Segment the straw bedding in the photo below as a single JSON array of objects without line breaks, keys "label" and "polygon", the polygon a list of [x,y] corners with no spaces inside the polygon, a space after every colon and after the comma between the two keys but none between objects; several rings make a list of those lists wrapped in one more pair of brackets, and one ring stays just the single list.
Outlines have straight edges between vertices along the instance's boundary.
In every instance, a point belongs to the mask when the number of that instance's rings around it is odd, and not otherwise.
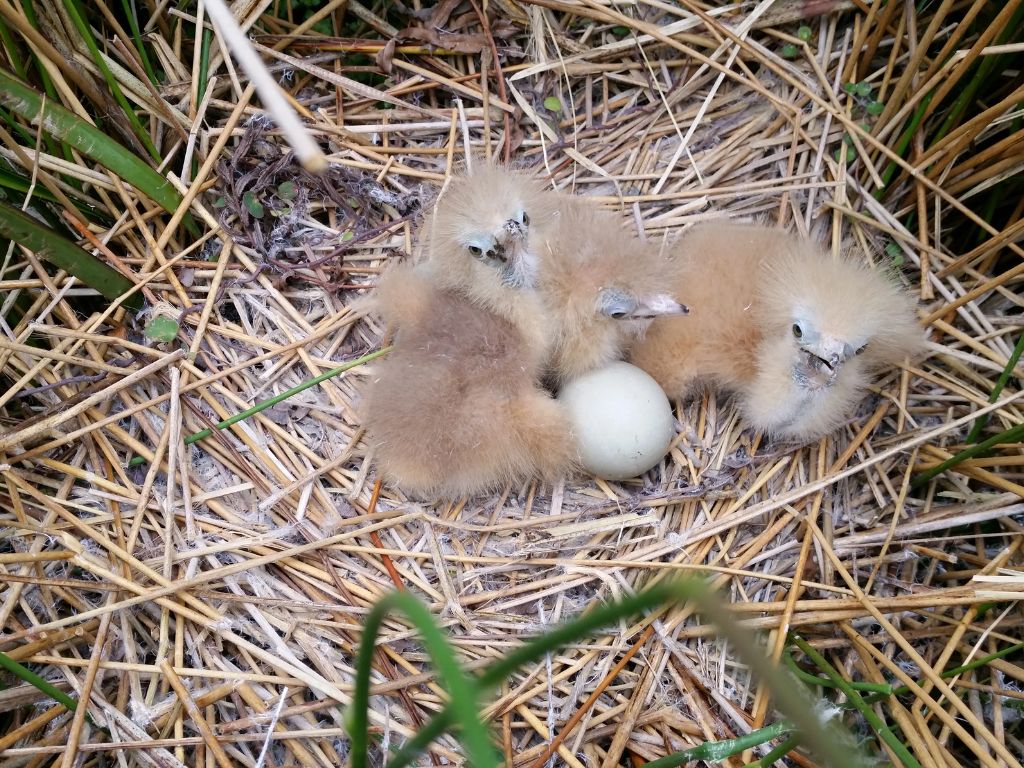
[{"label": "straw bedding", "polygon": [[[1012,656],[952,680],[953,702],[931,677],[1017,641],[1021,519],[1018,444],[961,465],[920,490],[909,491],[911,474],[957,453],[1011,353],[1019,328],[1018,273],[998,249],[1019,236],[1013,226],[953,251],[943,243],[991,180],[953,138],[938,159],[899,161],[883,196],[874,196],[917,90],[951,31],[946,25],[922,42],[928,19],[833,2],[837,12],[801,17],[799,3],[713,8],[692,4],[491,1],[486,30],[469,2],[397,18],[349,0],[343,19],[360,18],[364,63],[351,64],[352,39],[283,38],[293,26],[265,3],[249,10],[255,40],[331,159],[325,177],[302,170],[213,43],[210,73],[218,76],[198,114],[186,104],[193,59],[183,58],[164,97],[186,116],[200,170],[185,180],[201,239],[147,218],[148,203],[123,186],[95,190],[118,223],[83,243],[113,255],[145,288],[150,314],[140,319],[71,308],[82,290],[62,273],[49,277],[17,248],[1,279],[33,301],[24,324],[3,339],[3,547],[0,648],[89,705],[96,729],[23,684],[0,692],[11,733],[33,717],[47,720],[1,741],[0,765],[43,764],[64,749],[91,763],[115,759],[111,741],[129,742],[116,759],[144,765],[199,765],[219,757],[244,765],[341,765],[348,749],[338,702],[348,701],[362,616],[379,597],[400,585],[426,600],[471,669],[586,606],[673,573],[708,574],[774,654],[789,653],[785,632],[797,630],[852,680],[920,680],[919,706],[886,709],[932,765],[946,748],[969,764],[1004,765],[1023,753],[1017,719],[1022,671]],[[533,484],[451,506],[425,506],[379,485],[357,416],[361,384],[374,370],[371,360],[190,445],[185,437],[385,344],[384,333],[355,304],[388,264],[412,257],[420,215],[457,163],[474,154],[504,159],[620,213],[654,246],[690,223],[721,217],[758,218],[839,246],[852,242],[917,293],[931,334],[928,359],[884,376],[848,427],[810,446],[766,441],[744,429],[728,399],[706,393],[677,408],[684,429],[665,463],[641,480],[616,485],[581,477],[555,487]],[[648,623],[618,626],[513,677],[488,708],[510,765],[536,765],[558,733],[557,765],[632,765],[775,722],[770,697],[688,609],[675,607]],[[383,749],[401,742],[443,704],[444,694],[408,625],[388,620],[375,659],[372,721]],[[1013,378],[992,413],[989,435],[1021,422]],[[867,79],[887,111],[874,117],[842,85]],[[157,314],[181,322],[175,341],[157,342],[140,331]],[[1008,136],[1011,100],[971,129]],[[432,747],[435,764],[461,761],[456,742],[447,736]],[[169,144],[176,141],[161,111],[148,117]],[[996,587],[1005,594],[992,611],[976,609]],[[570,733],[564,725],[600,689]],[[1017,158],[1022,150],[1008,146],[991,163]],[[963,726],[951,736],[939,710]],[[927,55],[905,41],[908,25]]]}]

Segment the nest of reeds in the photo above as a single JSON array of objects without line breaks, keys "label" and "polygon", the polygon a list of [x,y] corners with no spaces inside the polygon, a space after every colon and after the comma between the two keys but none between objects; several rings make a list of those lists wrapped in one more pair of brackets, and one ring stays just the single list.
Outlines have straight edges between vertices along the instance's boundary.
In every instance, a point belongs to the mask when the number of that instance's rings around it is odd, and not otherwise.
[{"label": "nest of reeds", "polygon": [[[433,5],[351,1],[236,3],[234,13],[330,164],[323,174],[304,169],[199,6],[41,1],[24,6],[0,0],[3,226],[0,475],[0,652],[0,766],[45,765],[345,765],[350,749],[343,711],[352,696],[356,650],[368,610],[395,588],[413,593],[430,608],[471,673],[570,616],[674,574],[701,575],[725,593],[737,618],[857,737],[864,753],[901,765],[1018,765],[1024,750],[1021,632],[1021,329],[1022,3],[788,2],[731,5],[583,0],[448,0]],[[413,254],[419,214],[461,159],[472,154],[508,161],[620,213],[653,242],[707,218],[756,216],[838,247],[850,239],[917,294],[930,341],[927,359],[885,375],[847,427],[809,446],[767,441],[743,427],[728,399],[708,393],[677,406],[684,430],[661,467],[625,484],[580,478],[551,487],[535,483],[451,505],[417,505],[378,481],[356,409],[385,332],[354,307],[386,266]],[[507,766],[632,766],[705,744],[692,760],[814,765],[777,713],[773,694],[687,604],[614,625],[515,672],[485,704]],[[447,694],[411,624],[396,614],[386,620],[372,660],[371,761],[376,765],[446,705]],[[457,735],[445,734],[417,759],[433,765],[463,762]]]}]

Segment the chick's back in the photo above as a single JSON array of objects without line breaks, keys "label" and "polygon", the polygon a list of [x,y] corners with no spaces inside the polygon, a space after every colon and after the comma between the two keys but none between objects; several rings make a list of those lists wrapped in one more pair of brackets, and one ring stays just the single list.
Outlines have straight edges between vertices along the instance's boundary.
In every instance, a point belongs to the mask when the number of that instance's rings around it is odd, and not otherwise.
[{"label": "chick's back", "polygon": [[570,468],[573,457],[569,427],[560,405],[538,386],[537,356],[512,324],[455,293],[432,287],[424,275],[408,272],[401,279],[417,283],[408,290],[422,300],[418,322],[408,322],[398,330],[392,352],[382,361],[364,396],[363,419],[382,474],[409,494],[426,499],[457,498],[490,490],[536,475],[552,480]]},{"label": "chick's back", "polygon": [[630,352],[630,360],[653,376],[671,397],[684,397],[697,385],[705,383],[735,389],[754,375],[754,351],[761,340],[762,322],[759,311],[759,277],[762,264],[782,258],[789,244],[784,233],[743,224],[714,222],[696,225],[682,235],[668,250],[666,258],[667,290],[690,308],[689,317],[656,319]]}]

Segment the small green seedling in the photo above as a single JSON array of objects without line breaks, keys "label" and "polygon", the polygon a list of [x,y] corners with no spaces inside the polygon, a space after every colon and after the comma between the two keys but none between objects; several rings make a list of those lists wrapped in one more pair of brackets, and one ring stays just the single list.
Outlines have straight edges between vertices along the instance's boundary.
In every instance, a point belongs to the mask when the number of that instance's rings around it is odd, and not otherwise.
[{"label": "small green seedling", "polygon": [[170,317],[161,315],[153,318],[144,328],[145,337],[157,342],[167,343],[173,341],[176,337],[179,330],[179,325],[177,321]]},{"label": "small green seedling", "polygon": [[242,200],[243,204],[250,214],[255,218],[263,218],[265,211],[261,202],[258,200],[253,192],[249,191],[244,194]]}]

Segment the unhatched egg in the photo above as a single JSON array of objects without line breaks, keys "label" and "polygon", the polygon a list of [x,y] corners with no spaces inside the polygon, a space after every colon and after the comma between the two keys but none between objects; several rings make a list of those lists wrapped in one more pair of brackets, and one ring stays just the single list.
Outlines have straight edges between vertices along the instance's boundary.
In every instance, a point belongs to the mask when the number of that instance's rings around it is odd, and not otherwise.
[{"label": "unhatched egg", "polygon": [[665,455],[674,436],[674,419],[668,399],[654,379],[641,369],[624,362],[616,362],[575,379],[562,389],[558,397],[568,410],[583,467],[593,474],[611,480],[621,480],[638,476],[655,466]]}]

